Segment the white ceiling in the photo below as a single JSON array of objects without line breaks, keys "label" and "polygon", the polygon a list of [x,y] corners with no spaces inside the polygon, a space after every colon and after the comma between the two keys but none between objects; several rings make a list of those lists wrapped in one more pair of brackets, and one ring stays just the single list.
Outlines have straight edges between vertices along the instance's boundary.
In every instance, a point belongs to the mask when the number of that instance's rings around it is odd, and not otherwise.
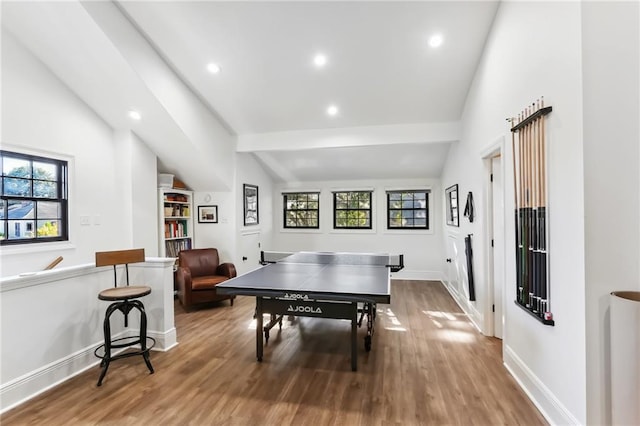
[{"label": "white ceiling", "polygon": [[[408,139],[390,137],[387,143],[368,144],[367,139],[347,148],[336,145],[313,149],[305,145],[306,133],[326,129],[355,131],[360,128],[458,122],[465,98],[498,6],[498,1],[314,2],[120,1],[116,5],[155,48],[168,65],[224,124],[229,131],[240,138],[246,135],[265,142],[252,145],[252,149],[278,180],[313,180],[439,177],[451,139],[438,140],[431,135]],[[132,104],[131,96],[138,96],[144,104],[153,103],[153,96],[143,87],[130,87],[137,81],[109,41],[83,9],[82,3],[2,2],[2,24],[109,123],[118,128],[123,126],[120,109]],[[296,133],[296,143],[284,148],[268,144],[277,134]],[[167,118],[155,100],[153,120],[167,133]],[[135,130],[144,139],[157,139],[152,122]],[[438,50],[428,47],[428,37],[441,32],[445,41]],[[313,55],[322,51],[329,59],[323,70],[313,66]],[[215,76],[205,70],[208,62],[218,62],[223,70]],[[331,102],[341,109],[337,117],[330,117],[324,112]]]}]

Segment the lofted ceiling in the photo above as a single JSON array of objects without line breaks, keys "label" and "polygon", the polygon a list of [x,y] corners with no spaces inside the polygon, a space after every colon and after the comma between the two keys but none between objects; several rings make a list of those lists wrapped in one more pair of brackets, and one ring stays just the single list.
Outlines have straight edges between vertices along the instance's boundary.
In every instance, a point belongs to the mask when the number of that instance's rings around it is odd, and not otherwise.
[{"label": "lofted ceiling", "polygon": [[[456,127],[499,1],[381,1],[321,2],[297,1],[272,2],[208,1],[120,1],[112,4],[164,61],[164,65],[184,83],[237,142],[241,152],[253,152],[278,181],[300,181],[439,177],[449,146],[458,136],[458,132],[431,133],[427,125],[443,123]],[[171,166],[167,145],[176,141],[182,125],[172,123],[172,113],[128,64],[132,60],[122,53],[121,43],[100,24],[102,11],[92,2],[2,2],[2,24],[110,125],[117,129],[130,127],[155,150],[162,164]],[[144,119],[134,126],[124,117],[130,105],[142,105]],[[429,37],[441,33],[444,43],[438,48],[429,47]],[[327,56],[326,66],[319,68],[312,62],[318,52]],[[207,63],[216,62],[222,70],[215,75],[207,71]],[[334,117],[325,112],[331,103],[340,109]],[[318,132],[331,132],[331,136],[318,143]],[[346,143],[341,134],[352,136]]]}]

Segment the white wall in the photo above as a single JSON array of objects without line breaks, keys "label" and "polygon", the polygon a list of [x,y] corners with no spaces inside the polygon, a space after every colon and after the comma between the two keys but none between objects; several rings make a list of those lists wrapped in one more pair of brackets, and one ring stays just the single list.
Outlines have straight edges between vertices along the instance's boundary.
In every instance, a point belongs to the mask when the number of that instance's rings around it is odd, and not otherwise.
[{"label": "white wall", "polygon": [[[556,323],[555,327],[544,326],[515,305],[515,260],[507,255],[506,287],[504,308],[505,322],[503,347],[505,364],[551,422],[557,424],[587,423],[586,409],[585,310],[584,211],[582,147],[581,32],[581,4],[574,2],[503,2],[499,9],[465,105],[461,143],[451,149],[442,179],[443,186],[460,183],[462,195],[471,190],[475,194],[482,195],[484,172],[481,152],[501,137],[506,137],[505,175],[506,193],[505,203],[506,251],[511,254],[514,242],[513,187],[509,124],[504,119],[514,116],[541,96],[554,108],[547,121],[550,254],[551,307]],[[462,220],[461,234],[473,233],[477,244],[474,248],[477,286],[480,298],[477,303],[483,307],[486,297],[484,224],[481,216],[472,224]],[[477,196],[476,212],[484,212],[484,197]]]},{"label": "white wall", "polygon": [[113,45],[141,79],[141,83],[150,91],[179,128],[183,136],[174,141],[156,141],[154,147],[171,173],[181,176],[190,187],[200,190],[211,188],[219,190],[230,189],[233,181],[233,161],[231,161],[235,147],[235,139],[211,111],[176,74],[158,53],[123,14],[118,5],[112,2],[83,2],[82,5],[107,36]]},{"label": "white wall", "polygon": [[[0,248],[3,280],[0,284],[1,359],[0,410],[4,410],[97,363],[92,350],[102,342],[101,325],[105,307],[97,298],[98,290],[112,286],[112,276],[108,269],[93,267],[95,251],[141,247],[154,254],[157,246],[156,158],[143,142],[133,134],[120,131],[118,135],[10,35],[2,31],[2,148],[69,160],[69,209],[70,241]],[[158,341],[157,349],[166,349],[175,344],[175,329],[173,324],[172,261],[165,259],[148,260],[149,264],[133,268],[143,273],[153,291],[145,300],[150,334]],[[58,255],[65,257],[63,263],[52,271],[41,272],[34,276],[16,277],[19,273],[41,270]],[[80,216],[89,217],[89,225],[80,225]],[[132,277],[143,276],[134,271]]]},{"label": "white wall", "polygon": [[[273,183],[272,179],[252,154],[246,153],[236,153],[236,168],[234,189],[235,193],[235,216],[237,223],[235,230],[236,234],[235,263],[239,274],[245,273],[258,267],[259,254],[260,250],[267,250],[273,245],[274,231],[274,209],[278,209],[273,198]],[[243,207],[243,184],[258,185],[259,207],[259,221],[258,225],[244,226]]]},{"label": "white wall", "polygon": [[[10,247],[4,245],[0,252],[3,278],[23,272],[41,270],[59,255],[65,257],[61,266],[92,262],[96,251],[129,248],[134,244],[149,250],[148,255],[155,255],[157,248],[157,214],[155,157],[135,135],[130,135],[125,143],[114,135],[113,130],[67,88],[9,34],[2,32],[2,148],[69,160],[69,242]],[[80,216],[88,216],[90,225],[80,225]],[[139,194],[151,194],[145,198]]]},{"label": "white wall", "polygon": [[640,195],[638,191],[640,187],[640,59],[640,10],[638,2],[585,2],[582,8],[582,35],[584,116],[585,220],[587,375],[587,419],[590,424],[611,424],[611,414],[609,292],[619,290],[640,290]]},{"label": "white wall", "polygon": [[[0,363],[0,413],[99,363],[99,359],[94,356],[94,350],[104,342],[102,327],[106,308],[110,303],[98,300],[97,294],[102,290],[113,286],[113,271],[111,267],[96,268],[92,263],[40,272],[31,276],[9,278],[0,280],[0,318],[2,323]],[[156,340],[154,350],[167,350],[177,344],[174,322],[174,312],[172,260],[164,258],[147,258],[145,263],[132,265],[129,270],[131,283],[145,283],[152,288],[151,294],[142,298],[148,322],[147,329],[148,335]],[[121,313],[117,312],[112,317],[112,331],[114,337],[138,335],[140,315],[133,309],[128,328],[124,328]],[[124,280],[124,268],[119,268],[118,281]],[[96,381],[100,370],[96,367]]]},{"label": "white wall", "polygon": [[[194,210],[199,205],[218,205],[218,223],[195,223],[195,244],[197,248],[213,247],[217,248],[222,262],[233,262],[239,275],[254,269],[259,266],[258,261],[259,252],[262,247],[270,247],[273,233],[272,192],[272,179],[251,153],[236,153],[232,161],[235,165],[234,184],[232,190],[224,192],[208,191],[199,191],[194,194]],[[245,183],[259,186],[259,224],[254,226],[244,226],[243,213],[243,187]]]},{"label": "white wall", "polygon": [[[431,179],[418,180],[334,181],[310,182],[293,186],[282,184],[276,185],[273,192],[274,210],[273,221],[274,233],[273,246],[265,249],[279,251],[334,251],[379,252],[398,254],[404,254],[405,269],[393,276],[398,278],[415,279],[441,279],[444,266],[444,257],[441,241],[442,224],[441,213],[441,196],[440,181]],[[430,189],[430,221],[431,229],[427,231],[413,230],[386,230],[386,191],[401,189]],[[373,221],[371,230],[333,230],[333,203],[332,192],[336,190],[373,190]],[[320,228],[316,230],[292,230],[283,228],[283,191],[320,191]]]},{"label": "white wall", "polygon": [[[144,248],[146,256],[158,256],[158,232],[159,226],[149,226],[153,223],[157,224],[158,216],[157,211],[158,207],[157,192],[152,189],[157,187],[157,159],[154,153],[132,132],[128,130],[114,132],[115,146],[119,163],[119,170],[114,179],[121,191],[121,202],[120,208],[133,219],[128,223],[128,229],[121,231],[130,238],[127,243],[129,247]],[[102,217],[93,217],[94,223],[101,222]]]},{"label": "white wall", "polygon": [[229,262],[236,263],[235,243],[237,222],[236,205],[235,199],[236,191],[218,192],[198,192],[194,193],[194,214],[197,214],[197,207],[205,205],[216,205],[218,208],[218,223],[198,223],[197,219],[194,215],[195,236],[195,248],[217,248],[222,262]]}]

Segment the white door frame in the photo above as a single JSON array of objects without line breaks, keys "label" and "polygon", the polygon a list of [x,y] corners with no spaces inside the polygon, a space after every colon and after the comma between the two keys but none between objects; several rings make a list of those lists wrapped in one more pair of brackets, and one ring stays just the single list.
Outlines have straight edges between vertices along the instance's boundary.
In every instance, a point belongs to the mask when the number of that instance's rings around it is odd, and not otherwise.
[{"label": "white door frame", "polygon": [[[503,201],[505,198],[505,140],[505,136],[501,136],[488,146],[481,153],[481,157],[483,161],[483,205],[485,254],[484,258],[485,266],[485,281],[487,284],[487,295],[483,309],[483,328],[485,331],[484,335],[495,336],[494,317],[493,306],[495,302],[494,297],[494,273],[498,273],[502,274],[503,289],[502,300],[502,307],[501,311],[504,318],[505,307],[504,305],[505,270],[504,266],[502,271],[494,271],[494,264],[492,244],[493,233],[493,186],[491,181],[492,165],[492,158],[498,155],[502,158],[501,164],[503,180],[502,181],[502,189]],[[505,260],[503,258],[503,265],[506,266]],[[504,228],[502,235],[506,235]],[[503,255],[505,254],[507,250],[503,250]],[[502,244],[505,249],[507,244]],[[505,327],[503,325],[503,336]]]}]

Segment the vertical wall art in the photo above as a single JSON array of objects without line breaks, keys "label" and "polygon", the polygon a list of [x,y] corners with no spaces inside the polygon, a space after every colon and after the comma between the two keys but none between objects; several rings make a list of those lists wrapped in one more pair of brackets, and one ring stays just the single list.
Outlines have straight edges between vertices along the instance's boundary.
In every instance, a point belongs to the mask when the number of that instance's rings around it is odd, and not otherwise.
[{"label": "vertical wall art", "polygon": [[445,189],[446,222],[448,226],[459,226],[458,198],[458,185],[456,184],[449,187]]},{"label": "vertical wall art", "polygon": [[244,226],[257,225],[259,222],[259,207],[258,186],[247,184],[243,184],[244,214]]}]

